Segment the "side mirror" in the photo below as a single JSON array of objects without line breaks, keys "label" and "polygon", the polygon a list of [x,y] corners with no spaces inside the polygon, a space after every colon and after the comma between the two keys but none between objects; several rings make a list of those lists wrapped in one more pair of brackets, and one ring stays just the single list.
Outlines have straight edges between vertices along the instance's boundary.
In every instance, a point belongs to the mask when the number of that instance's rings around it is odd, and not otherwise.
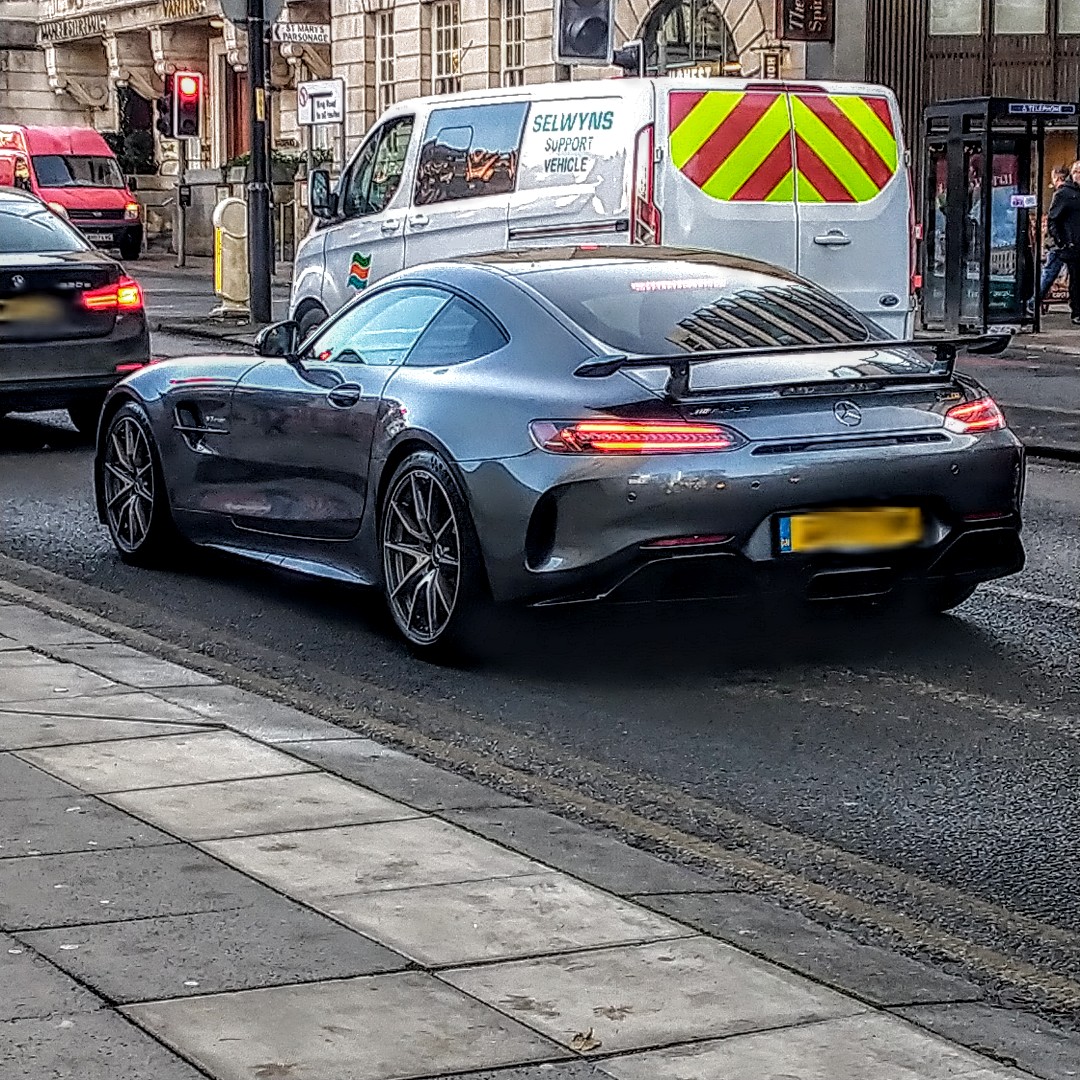
[{"label": "side mirror", "polygon": [[308,185],[309,207],[314,216],[321,219],[332,219],[336,213],[336,200],[332,191],[329,171],[322,169],[316,169],[309,174]]},{"label": "side mirror", "polygon": [[133,193],[137,192],[139,186],[137,177],[133,176],[129,176],[127,179],[127,186],[129,191]]},{"label": "side mirror", "polygon": [[267,326],[258,333],[255,340],[255,348],[258,355],[269,358],[291,358],[296,355],[299,339],[299,326],[295,321],[289,320]]}]

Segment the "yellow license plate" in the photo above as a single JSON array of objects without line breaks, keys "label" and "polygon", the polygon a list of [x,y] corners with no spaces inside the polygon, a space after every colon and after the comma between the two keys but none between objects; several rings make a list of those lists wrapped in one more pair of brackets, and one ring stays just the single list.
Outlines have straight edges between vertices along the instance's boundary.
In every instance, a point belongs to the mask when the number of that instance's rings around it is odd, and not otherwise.
[{"label": "yellow license plate", "polygon": [[0,299],[0,322],[16,322],[49,321],[57,317],[60,312],[60,307],[56,302],[46,297],[33,296]]},{"label": "yellow license plate", "polygon": [[920,508],[900,507],[882,507],[869,509],[828,511],[781,517],[779,524],[779,545],[781,553],[808,553],[826,551],[853,552],[900,547],[917,543],[924,538],[924,525]]}]

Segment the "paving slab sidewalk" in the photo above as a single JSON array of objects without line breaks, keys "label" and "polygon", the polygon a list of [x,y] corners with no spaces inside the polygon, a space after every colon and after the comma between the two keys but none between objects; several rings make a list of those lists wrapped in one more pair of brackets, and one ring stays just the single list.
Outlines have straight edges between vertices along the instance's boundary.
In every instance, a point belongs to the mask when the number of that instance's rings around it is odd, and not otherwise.
[{"label": "paving slab sidewalk", "polygon": [[[578,846],[574,826],[521,803],[431,778],[432,767],[321,721],[69,626],[18,604],[0,602],[0,996],[0,1075],[6,1080],[77,1076],[82,1080],[262,1080],[382,1080],[469,1075],[476,1080],[710,1080],[725,1076],[805,1080],[1006,1080],[1029,1075],[959,1044],[986,1037],[973,1013],[950,1026],[940,1009],[973,1007],[973,986],[904,960],[895,989],[882,977],[843,993],[845,975],[819,977],[805,950],[838,951],[826,933],[785,922],[767,960],[735,945],[747,920],[767,939],[771,929],[752,899],[706,879],[600,837]],[[1059,1080],[1068,1037],[1058,1034],[1048,1058],[1027,1030],[1012,1031],[1037,1075]],[[619,851],[655,895],[618,895]],[[882,949],[859,965],[859,944],[848,942],[839,961],[865,983],[865,965],[888,967]],[[918,1005],[910,1020],[875,1005]],[[800,933],[798,958],[775,944]],[[578,849],[566,873],[558,849]]]}]

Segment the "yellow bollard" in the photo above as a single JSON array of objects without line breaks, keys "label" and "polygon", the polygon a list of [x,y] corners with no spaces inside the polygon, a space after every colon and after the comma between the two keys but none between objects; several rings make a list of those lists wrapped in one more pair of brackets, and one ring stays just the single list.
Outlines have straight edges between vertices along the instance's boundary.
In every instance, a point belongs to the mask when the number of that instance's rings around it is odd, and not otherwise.
[{"label": "yellow bollard", "polygon": [[246,204],[242,199],[226,198],[216,206],[213,215],[214,239],[214,290],[222,302],[212,314],[217,315],[247,314],[249,310],[250,283],[249,279],[247,249],[247,217]]}]

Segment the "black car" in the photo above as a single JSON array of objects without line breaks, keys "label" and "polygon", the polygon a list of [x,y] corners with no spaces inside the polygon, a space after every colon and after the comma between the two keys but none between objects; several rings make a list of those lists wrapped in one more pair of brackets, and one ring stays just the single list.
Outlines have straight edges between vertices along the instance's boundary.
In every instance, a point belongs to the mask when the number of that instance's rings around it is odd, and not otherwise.
[{"label": "black car", "polygon": [[11,411],[66,409],[79,432],[93,432],[105,394],[120,378],[150,362],[150,341],[141,288],[115,259],[93,247],[86,239],[35,196],[18,190],[0,188],[0,416]]}]

